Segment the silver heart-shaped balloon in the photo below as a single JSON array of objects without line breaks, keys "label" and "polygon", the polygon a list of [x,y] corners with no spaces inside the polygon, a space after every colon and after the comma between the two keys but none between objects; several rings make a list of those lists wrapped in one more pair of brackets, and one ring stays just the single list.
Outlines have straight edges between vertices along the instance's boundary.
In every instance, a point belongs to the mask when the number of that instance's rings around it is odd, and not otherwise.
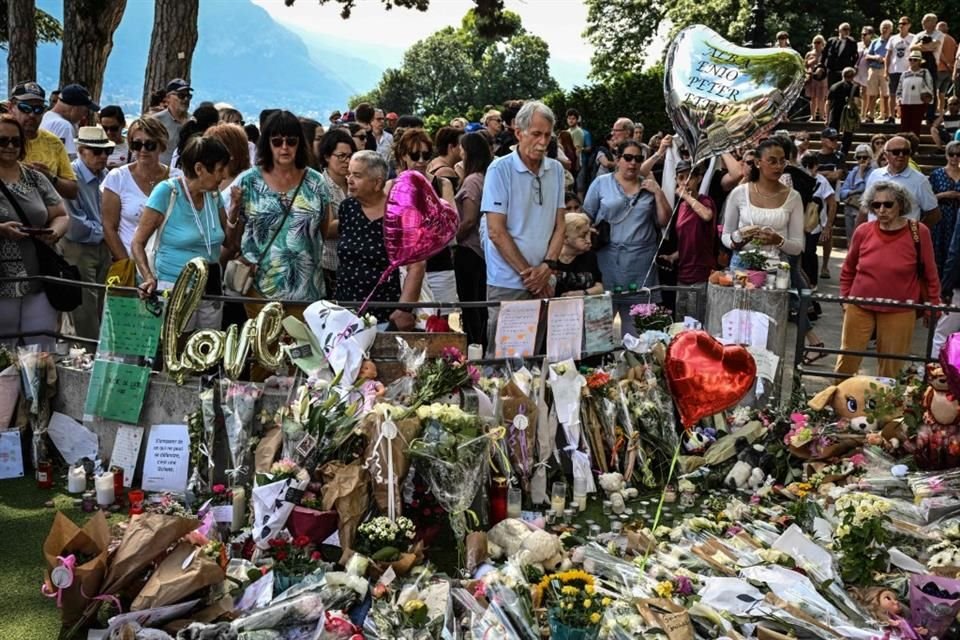
[{"label": "silver heart-shaped balloon", "polygon": [[749,145],[773,129],[783,118],[801,91],[804,82],[805,71],[802,58],[792,49],[773,48],[749,49],[732,44],[704,25],[693,25],[678,32],[667,52],[664,80],[664,89],[667,111],[676,131],[684,140],[695,163],[710,158],[745,144]]}]

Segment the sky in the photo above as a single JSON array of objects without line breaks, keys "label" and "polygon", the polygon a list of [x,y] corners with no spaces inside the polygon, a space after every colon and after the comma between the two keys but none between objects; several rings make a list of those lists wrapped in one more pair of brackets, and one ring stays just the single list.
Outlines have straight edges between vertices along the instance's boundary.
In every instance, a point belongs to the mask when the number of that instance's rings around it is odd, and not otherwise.
[{"label": "sky", "polygon": [[[475,5],[473,0],[432,0],[429,9],[425,12],[395,7],[387,12],[380,0],[358,0],[349,20],[340,19],[341,4],[331,0],[322,6],[315,0],[297,0],[293,7],[286,7],[283,0],[252,0],[267,10],[275,20],[304,36],[330,37],[356,45],[358,55],[369,59],[379,51],[383,67],[398,66],[404,50],[417,41],[448,25],[458,26],[464,14]],[[505,7],[520,15],[524,28],[545,40],[549,44],[551,73],[565,90],[586,83],[592,47],[580,36],[586,25],[587,9],[581,0],[505,0]]]}]

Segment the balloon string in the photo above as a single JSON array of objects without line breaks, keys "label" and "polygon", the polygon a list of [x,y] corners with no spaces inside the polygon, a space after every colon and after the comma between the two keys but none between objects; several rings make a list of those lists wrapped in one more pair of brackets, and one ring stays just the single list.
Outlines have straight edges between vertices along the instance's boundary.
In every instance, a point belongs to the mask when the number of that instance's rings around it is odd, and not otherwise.
[{"label": "balloon string", "polygon": [[[672,479],[678,459],[682,440],[678,439],[672,458],[667,478],[659,500],[653,523],[651,527],[651,534],[655,536],[655,533],[660,521],[665,500],[666,493]],[[652,548],[654,544],[648,544],[642,560],[640,564],[640,570],[644,571],[648,559]]]}]

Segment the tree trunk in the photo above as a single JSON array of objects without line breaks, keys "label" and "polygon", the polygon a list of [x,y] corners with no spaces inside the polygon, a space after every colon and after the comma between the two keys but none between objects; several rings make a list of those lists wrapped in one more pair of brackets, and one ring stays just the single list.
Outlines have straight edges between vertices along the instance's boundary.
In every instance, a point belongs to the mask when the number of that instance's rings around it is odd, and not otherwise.
[{"label": "tree trunk", "polygon": [[198,31],[197,27],[199,0],[155,0],[155,13],[145,78],[143,101],[143,111],[147,110],[151,93],[164,87],[172,79],[181,78],[189,82],[193,54],[198,38]]},{"label": "tree trunk", "polygon": [[64,30],[63,45],[60,69],[60,86],[75,83],[85,86],[95,101],[99,100],[103,86],[104,73],[108,58],[113,46],[113,35],[121,20],[127,0],[64,0]]},{"label": "tree trunk", "polygon": [[36,39],[35,0],[7,0],[7,7],[8,11],[7,20],[9,38],[8,55],[8,93],[12,93],[14,87],[17,83],[36,80]]}]

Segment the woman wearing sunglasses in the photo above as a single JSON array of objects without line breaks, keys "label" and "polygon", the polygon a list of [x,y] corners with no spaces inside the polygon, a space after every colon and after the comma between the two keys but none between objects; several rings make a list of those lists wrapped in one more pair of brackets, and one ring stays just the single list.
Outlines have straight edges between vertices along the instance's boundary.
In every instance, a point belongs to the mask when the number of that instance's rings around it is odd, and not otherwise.
[{"label": "woman wearing sunglasses", "polygon": [[[0,115],[0,178],[4,186],[0,199],[0,277],[22,277],[39,274],[37,255],[31,235],[53,246],[67,232],[69,221],[62,200],[48,180],[39,172],[21,163],[25,159],[26,137],[22,126],[11,115]],[[58,316],[38,282],[0,282],[0,333],[7,334],[38,332],[52,332],[56,330]],[[53,346],[53,338],[46,336],[32,336],[23,338],[25,344],[40,344],[48,348]],[[7,339],[2,341],[11,347],[17,341]],[[28,221],[29,225],[23,223],[19,210]]]},{"label": "woman wearing sunglasses", "polygon": [[[582,208],[590,217],[599,230],[597,256],[604,286],[609,290],[650,287],[658,285],[658,274],[654,263],[657,253],[659,230],[666,226],[669,220],[671,208],[659,185],[653,178],[639,175],[643,154],[639,141],[626,140],[617,147],[614,172],[600,176],[590,185]],[[627,316],[631,302],[617,304],[616,312],[620,313],[624,333],[633,333],[632,325]]]},{"label": "woman wearing sunglasses", "polygon": [[960,205],[960,141],[950,141],[945,147],[946,166],[935,169],[929,176],[929,181],[936,197],[942,215],[940,220],[930,228],[931,232],[936,262],[939,272],[944,273],[947,258],[957,219],[958,209]]},{"label": "woman wearing sunglasses", "polygon": [[101,211],[104,239],[114,264],[109,273],[119,277],[122,286],[134,286],[134,266],[131,260],[131,245],[145,205],[155,186],[164,180],[181,175],[181,171],[160,163],[160,156],[166,148],[168,134],[162,123],[152,116],[143,116],[132,122],[128,128],[127,139],[133,162],[111,170],[103,181]]},{"label": "woman wearing sunglasses", "polygon": [[[447,201],[451,206],[455,206],[454,197],[454,189],[449,179],[435,175],[426,169],[433,154],[433,144],[427,132],[421,128],[408,128],[394,144],[394,155],[398,174],[404,171],[416,171],[425,176],[438,196]],[[447,246],[426,261],[426,275],[425,279],[431,294],[423,298],[446,302],[459,302],[454,267],[452,246]],[[436,311],[442,316],[447,316],[453,309],[447,308]],[[394,181],[388,181],[384,191],[389,194]]]},{"label": "woman wearing sunglasses", "polygon": [[[924,300],[931,304],[940,304],[940,284],[934,259],[930,232],[925,225],[908,220],[904,216],[910,209],[910,197],[901,185],[880,180],[868,187],[863,198],[868,209],[876,216],[876,220],[862,224],[855,231],[840,277],[840,294],[846,297],[879,298],[902,302]],[[916,317],[915,310],[849,303],[844,305],[841,350],[865,351],[872,334],[876,332],[877,353],[905,355],[910,352]],[[847,375],[855,375],[863,357],[843,354],[838,357],[835,372]],[[902,360],[880,359],[878,375],[893,378],[900,372]]]},{"label": "woman wearing sunglasses", "polygon": [[[275,300],[288,300],[304,303],[286,310],[300,317],[305,306],[326,296],[322,260],[324,241],[330,219],[330,192],[323,175],[308,166],[308,145],[299,118],[289,111],[277,111],[265,121],[258,144],[258,165],[241,175],[239,184],[241,195],[228,217],[234,242],[238,242],[242,260],[253,269],[253,286],[248,295]],[[248,316],[252,318],[259,312],[261,305],[247,305]]]}]

